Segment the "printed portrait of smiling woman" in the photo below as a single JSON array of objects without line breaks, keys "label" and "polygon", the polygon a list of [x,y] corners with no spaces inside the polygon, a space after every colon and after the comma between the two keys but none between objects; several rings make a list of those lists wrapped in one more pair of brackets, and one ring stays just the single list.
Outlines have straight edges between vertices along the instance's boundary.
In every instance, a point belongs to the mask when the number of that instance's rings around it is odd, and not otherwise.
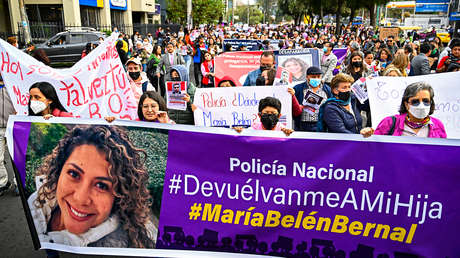
[{"label": "printed portrait of smiling woman", "polygon": [[77,126],[66,135],[58,144],[51,154],[46,157],[36,176],[37,191],[30,196],[28,201],[40,241],[76,246],[111,247],[154,248],[157,232],[157,220],[150,211],[151,198],[146,186],[148,175],[144,167],[145,152],[135,147],[129,140],[126,132],[122,129],[115,126]]}]

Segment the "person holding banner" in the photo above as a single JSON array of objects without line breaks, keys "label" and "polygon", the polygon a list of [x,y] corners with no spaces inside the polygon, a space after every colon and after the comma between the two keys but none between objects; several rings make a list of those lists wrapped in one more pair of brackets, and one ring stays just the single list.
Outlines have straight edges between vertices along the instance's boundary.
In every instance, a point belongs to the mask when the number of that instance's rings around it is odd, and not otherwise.
[{"label": "person holding banner", "polygon": [[70,112],[69,114],[60,102],[55,89],[54,86],[47,82],[37,82],[32,85],[29,90],[30,99],[28,105],[28,112],[29,116],[43,116],[44,119],[48,119],[52,117],[74,117]]},{"label": "person holding banner", "polygon": [[274,68],[275,64],[275,57],[274,52],[270,51],[265,51],[261,54],[260,61],[260,66],[259,68],[248,73],[248,74],[243,85],[244,86],[257,86],[256,82],[258,77],[260,77],[261,73],[265,70],[269,70],[270,68]]},{"label": "person holding banner", "polygon": [[167,112],[168,112],[165,101],[157,92],[151,91],[147,91],[141,95],[139,100],[138,109],[137,113],[140,121],[145,121],[162,123],[175,124],[173,120],[169,119]]},{"label": "person holding banner", "polygon": [[[261,122],[256,122],[252,124],[251,129],[258,130],[280,131],[284,132],[286,136],[289,136],[294,130],[285,127],[278,121],[281,116],[281,103],[279,99],[272,97],[265,97],[259,101],[258,110],[259,111],[258,116]],[[240,134],[244,128],[240,126],[232,128]]]},{"label": "person holding banner", "polygon": [[145,155],[144,151],[135,147],[130,141],[126,132],[115,126],[88,125],[74,127],[58,144],[50,155],[46,157],[43,164],[36,173],[37,190],[29,197],[28,202],[30,210],[40,242],[47,242],[75,246],[133,248],[153,248],[157,233],[157,221],[150,210],[150,201],[151,197],[147,189],[148,174],[143,165],[141,152]]},{"label": "person holding banner", "polygon": [[352,96],[351,89],[351,85],[354,81],[353,77],[343,73],[339,73],[331,80],[331,89],[333,96],[326,101],[320,108],[318,118],[318,131],[323,132],[338,133],[359,134],[362,128],[362,119],[356,103],[356,99]]},{"label": "person holding banner", "polygon": [[435,110],[434,92],[431,86],[424,82],[418,82],[408,85],[406,88],[403,95],[398,115],[390,116],[385,118],[380,122],[375,131],[371,128],[365,128],[360,132],[364,137],[368,137],[373,134],[380,135],[407,136],[438,138],[446,138],[447,136],[443,123],[438,119],[431,116]]},{"label": "person holding banner", "polygon": [[[326,84],[323,83],[321,78],[323,71],[317,67],[313,66],[307,70],[307,80],[301,83],[294,86],[294,88],[296,103],[304,103],[308,92],[311,92],[323,99],[319,105],[322,105],[328,98],[332,97],[331,88]],[[297,116],[293,113],[294,120],[295,126],[295,130],[302,131],[317,132],[317,126],[319,109],[315,109],[313,113],[311,109],[302,108],[301,114]],[[293,102],[293,108],[295,103]]]}]

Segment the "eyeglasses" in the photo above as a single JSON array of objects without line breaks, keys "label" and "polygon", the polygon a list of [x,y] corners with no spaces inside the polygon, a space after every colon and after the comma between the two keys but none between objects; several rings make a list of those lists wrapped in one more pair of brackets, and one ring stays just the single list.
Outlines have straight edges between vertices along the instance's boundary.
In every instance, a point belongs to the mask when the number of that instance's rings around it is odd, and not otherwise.
[{"label": "eyeglasses", "polygon": [[[421,102],[420,99],[413,99],[409,101],[407,102],[409,102],[411,106],[419,106]],[[422,99],[423,104],[426,106],[430,106],[431,102],[431,100],[427,98],[423,98],[425,99]]]}]

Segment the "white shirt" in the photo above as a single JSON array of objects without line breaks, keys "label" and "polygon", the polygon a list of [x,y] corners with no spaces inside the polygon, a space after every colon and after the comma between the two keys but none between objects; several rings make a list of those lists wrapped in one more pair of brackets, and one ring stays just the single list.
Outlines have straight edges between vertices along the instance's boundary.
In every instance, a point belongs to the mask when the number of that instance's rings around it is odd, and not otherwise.
[{"label": "white shirt", "polygon": [[406,124],[404,124],[404,128],[403,131],[402,136],[409,136],[424,137],[428,137],[429,133],[429,126],[428,124],[424,126],[417,132]]}]

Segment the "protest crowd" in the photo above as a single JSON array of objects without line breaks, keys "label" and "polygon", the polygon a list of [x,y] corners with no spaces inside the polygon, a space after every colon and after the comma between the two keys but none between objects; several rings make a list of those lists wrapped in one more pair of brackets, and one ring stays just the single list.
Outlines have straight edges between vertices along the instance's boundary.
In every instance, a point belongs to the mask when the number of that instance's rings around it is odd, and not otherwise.
[{"label": "protest crowd", "polygon": [[[434,111],[434,92],[431,86],[425,83],[413,83],[406,88],[397,115],[385,118],[380,124],[372,124],[369,100],[361,104],[351,91],[351,85],[363,78],[372,78],[378,76],[388,76],[401,77],[460,71],[460,38],[454,38],[445,46],[439,37],[422,38],[414,31],[398,37],[391,35],[383,40],[379,40],[379,31],[363,25],[342,25],[340,36],[335,34],[335,26],[328,24],[323,26],[298,26],[290,25],[242,27],[201,26],[191,30],[181,28],[177,33],[161,29],[143,36],[136,32],[131,36],[120,32],[116,44],[118,55],[128,75],[129,81],[138,105],[138,120],[165,123],[194,124],[193,111],[198,108],[192,104],[196,88],[219,87],[234,87],[239,83],[225,78],[216,83],[214,58],[223,53],[247,50],[243,43],[236,47],[226,44],[224,40],[257,40],[258,51],[263,51],[260,57],[260,67],[249,72],[242,86],[273,86],[278,66],[273,49],[318,49],[320,54],[320,65],[307,67],[295,60],[282,63],[292,74],[291,86],[288,90],[292,97],[293,130],[284,128],[278,121],[281,115],[281,102],[275,98],[266,98],[259,102],[259,113],[260,123],[253,123],[252,128],[258,130],[282,130],[287,135],[295,131],[361,134],[366,137],[375,134],[446,138],[443,122],[431,116]],[[47,119],[54,117],[73,117],[59,101],[54,86],[45,82],[38,82],[30,87],[29,115],[39,115]],[[166,106],[167,82],[187,82],[187,89],[180,97],[187,104],[184,110],[168,110]],[[2,135],[9,115],[15,113],[6,90],[2,87]],[[42,63],[50,64],[46,54],[32,44],[27,44],[27,52]],[[346,55],[341,65],[333,52],[334,48],[346,48]],[[2,172],[0,183],[3,192],[13,187]],[[86,57],[97,45],[88,43],[82,53],[82,58]],[[17,47],[17,40],[12,36],[7,42]],[[236,125],[229,126],[240,132],[246,126]],[[105,117],[110,123],[115,117]],[[2,154],[6,144],[2,143]],[[273,42],[279,42],[276,47]]]},{"label": "protest crowd", "polygon": [[[233,124],[225,127],[240,133],[246,130],[267,130],[282,131],[287,137],[294,132],[311,132],[360,134],[364,137],[376,135],[410,136],[436,138],[448,138],[443,122],[436,118],[433,86],[425,82],[415,82],[406,86],[398,110],[391,110],[395,114],[385,118],[377,124],[372,123],[369,99],[361,101],[352,91],[352,86],[363,79],[370,80],[380,76],[403,77],[460,71],[460,38],[454,38],[445,46],[439,37],[422,38],[414,31],[398,37],[390,35],[381,41],[378,30],[362,25],[343,25],[338,36],[334,25],[327,24],[323,26],[288,25],[243,27],[201,26],[190,30],[182,28],[177,32],[160,29],[142,36],[138,31],[131,35],[120,32],[115,45],[118,56],[128,76],[129,85],[137,102],[137,120],[160,123],[195,125],[194,111],[201,108],[194,104],[195,92],[200,88],[212,88],[274,86],[288,84],[287,91],[292,99],[292,126],[287,127],[280,122],[283,114],[281,101],[274,97],[265,97],[258,102],[258,120],[252,124]],[[216,80],[216,58],[224,54],[248,51],[247,46],[243,44],[235,46],[225,42],[229,40],[241,41],[256,40],[260,65],[257,69],[249,70],[242,83],[226,77]],[[47,82],[36,82],[29,87],[28,116],[41,116],[47,120],[56,117],[75,117],[60,101],[55,87]],[[280,63],[276,63],[275,50],[293,50],[311,49],[319,52],[319,65],[307,66],[296,59],[288,59]],[[15,189],[14,180],[8,178],[3,162],[6,143],[2,137],[0,153],[0,195]],[[16,114],[6,88],[1,87],[2,106],[0,134],[4,135],[9,115]],[[46,54],[29,43],[25,52],[45,64],[50,64]],[[82,53],[82,59],[87,57],[97,46],[89,42]],[[339,62],[333,49],[345,49],[343,61]],[[177,109],[167,107],[172,100],[184,106]],[[18,42],[11,37],[7,42],[16,47]],[[106,115],[105,120],[111,122],[119,118]],[[49,257],[57,254],[50,250]],[[283,73],[280,69],[289,71]]]}]

